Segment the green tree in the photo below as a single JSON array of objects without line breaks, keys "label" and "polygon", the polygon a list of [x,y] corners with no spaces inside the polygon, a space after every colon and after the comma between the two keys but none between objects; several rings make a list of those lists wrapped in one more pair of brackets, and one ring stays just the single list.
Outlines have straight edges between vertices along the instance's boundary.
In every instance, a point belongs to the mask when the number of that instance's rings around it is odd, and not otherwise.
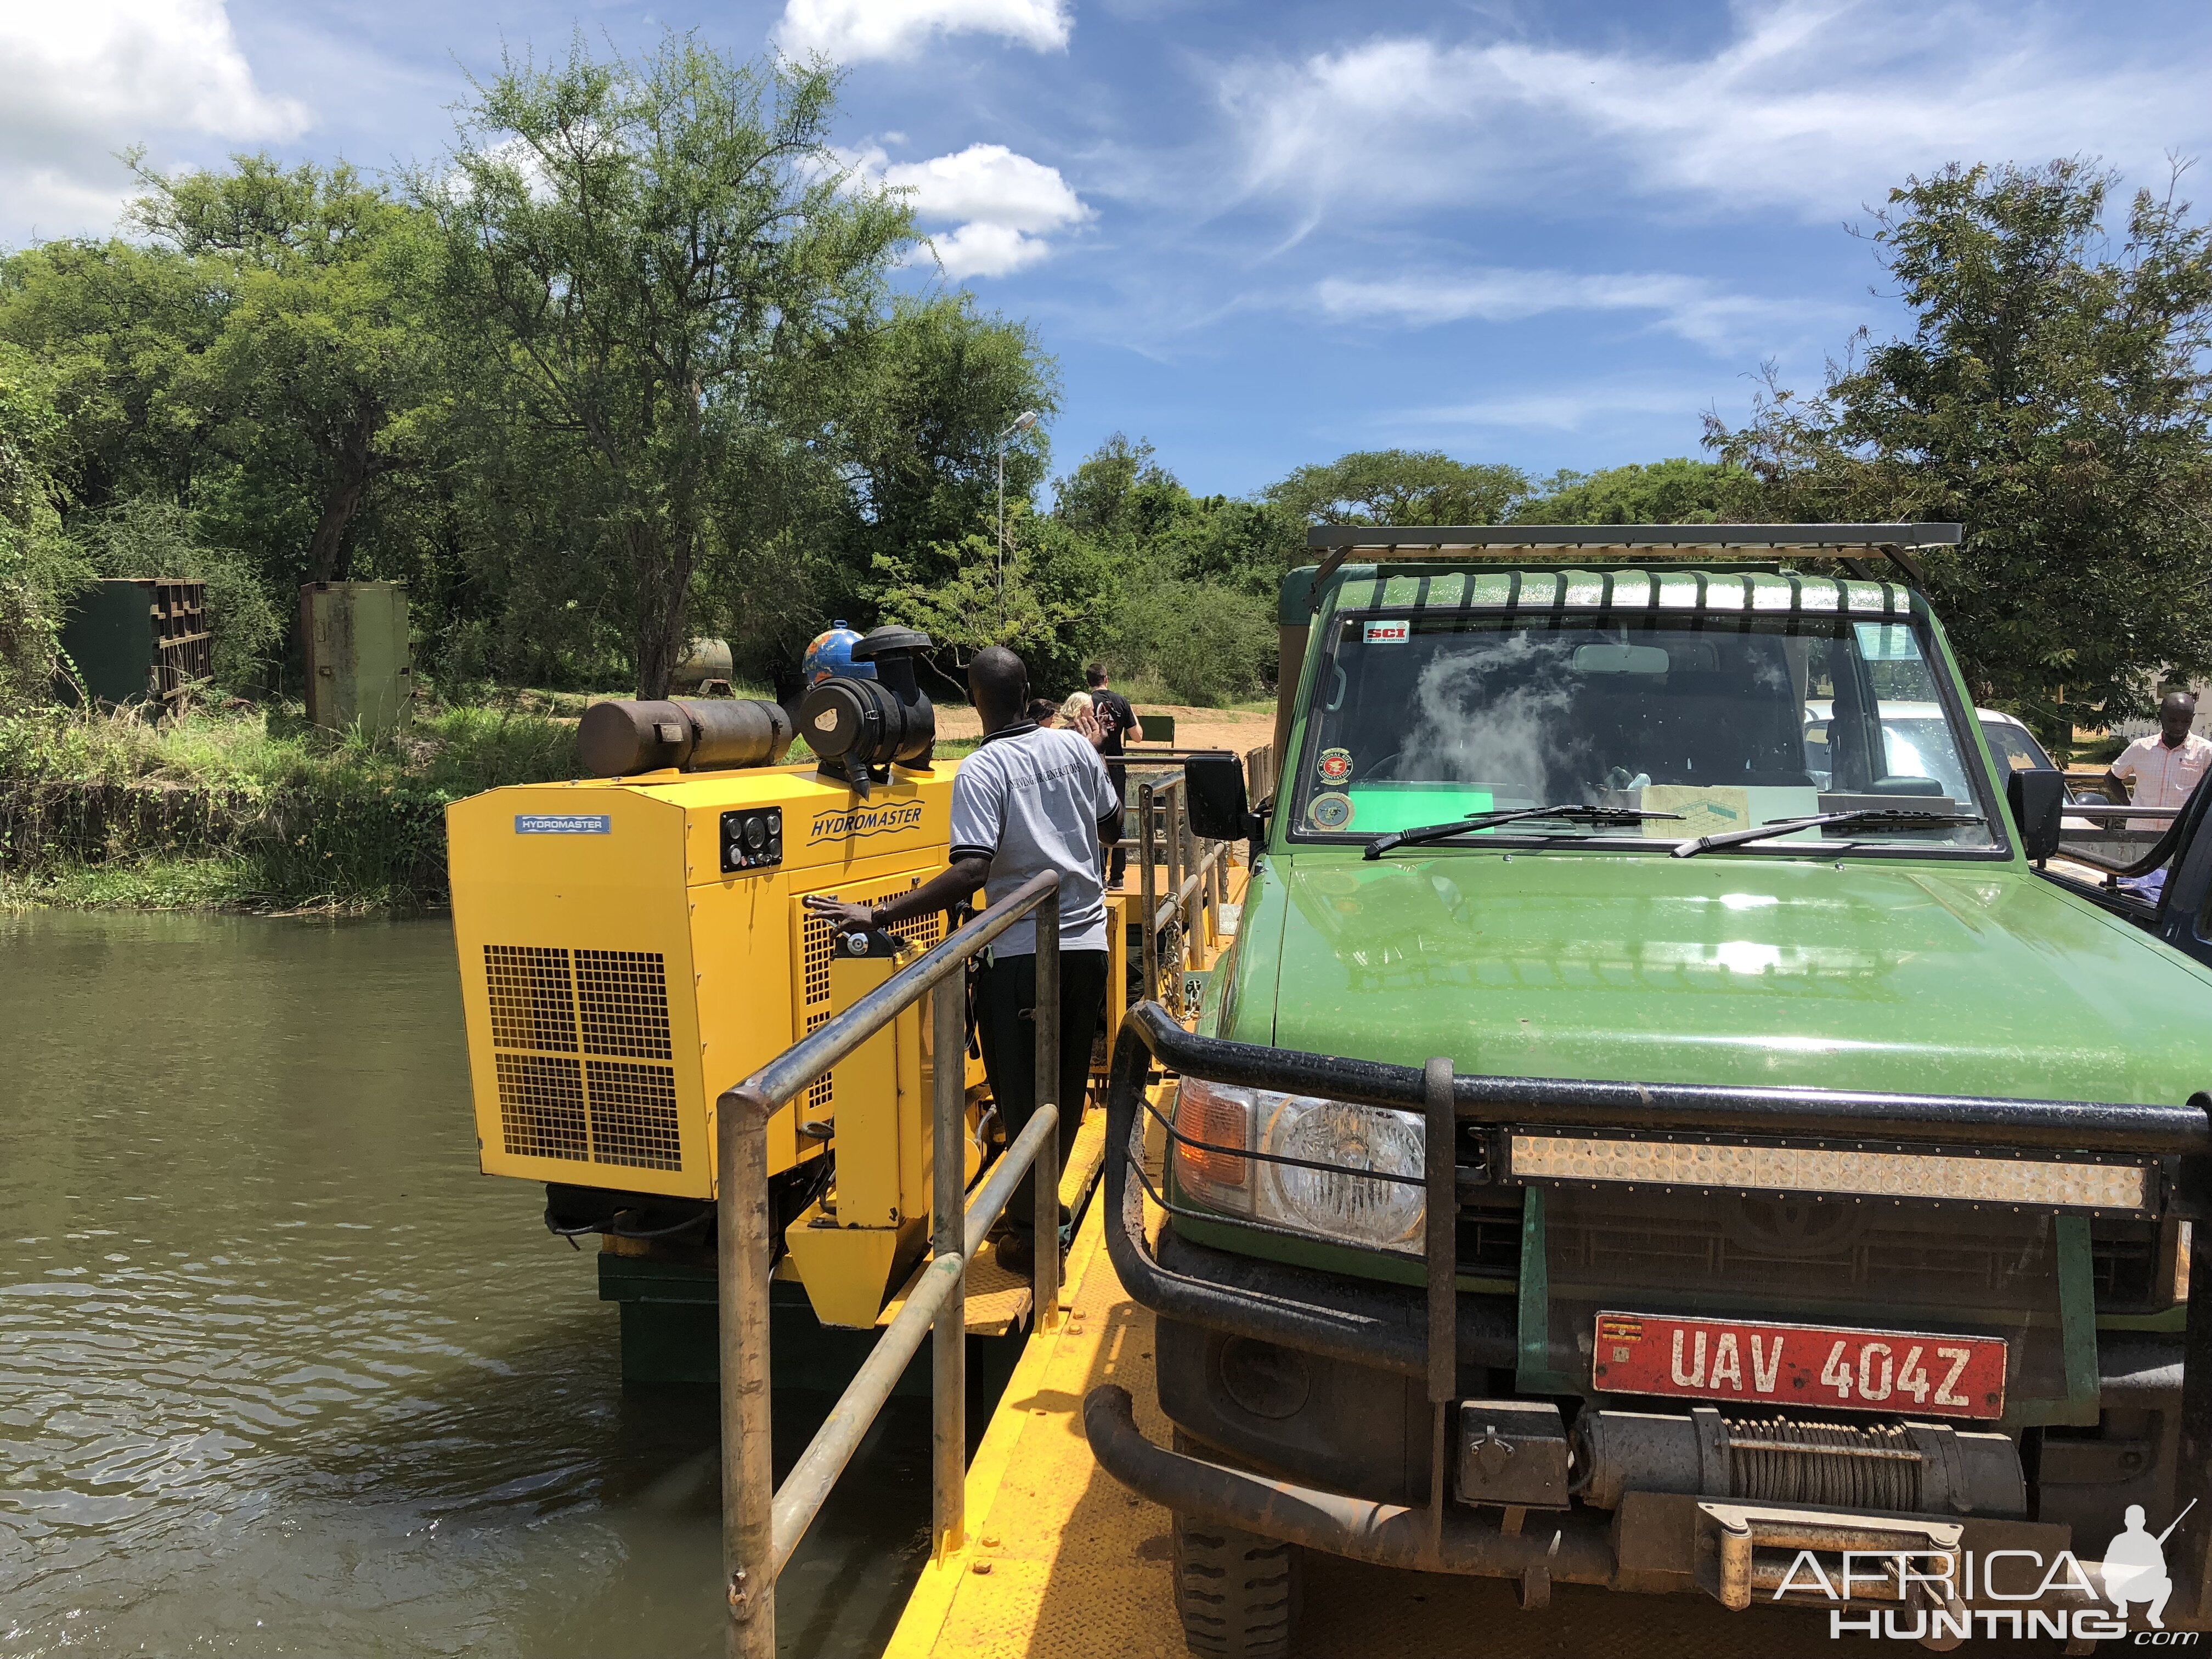
[{"label": "green tree", "polygon": [[1168,528],[1193,499],[1177,478],[1157,463],[1155,447],[1147,440],[1131,441],[1121,432],[1114,433],[1067,476],[1055,481],[1054,517],[1079,534],[1141,542]]},{"label": "green tree", "polygon": [[1439,451],[1390,450],[1351,453],[1329,464],[1302,466],[1264,492],[1264,499],[1315,524],[1328,522],[1389,525],[1475,525],[1504,522],[1530,487],[1524,473],[1509,465],[1457,462]]},{"label": "green tree", "polygon": [[1158,684],[1173,699],[1196,703],[1216,703],[1255,695],[1273,675],[1276,646],[1273,600],[1282,571],[1304,556],[1304,521],[1289,507],[1269,501],[1195,496],[1157,460],[1152,445],[1116,432],[1058,483],[1051,523],[1073,544],[1094,549],[1110,596],[1095,617],[1085,653],[1110,655],[1118,671]]},{"label": "green tree", "polygon": [[2136,193],[2114,239],[2103,228],[2116,177],[2076,160],[2034,167],[1953,167],[1892,191],[1871,237],[1916,323],[1910,336],[1876,345],[1863,337],[1816,395],[1802,398],[1771,383],[1742,429],[1709,422],[1708,446],[1756,477],[1774,517],[1844,520],[1960,520],[1967,531],[1957,554],[1928,558],[1929,580],[1978,698],[2015,707],[2052,742],[2063,744],[2073,729],[2147,714],[2160,672],[2199,677],[2212,668],[2212,234],[2173,194]]},{"label": "green tree", "polygon": [[192,170],[166,175],[139,167],[145,193],[131,210],[137,226],[222,283],[228,301],[219,326],[176,390],[211,412],[216,447],[242,463],[238,516],[252,520],[267,512],[266,480],[278,477],[293,520],[309,523],[303,546],[276,555],[280,579],[343,580],[351,575],[352,530],[380,480],[428,459],[421,438],[422,406],[434,396],[437,365],[434,337],[422,311],[433,247],[415,212],[365,181],[347,164],[284,169],[266,155],[237,155],[228,170]]},{"label": "green tree", "polygon": [[187,499],[204,469],[225,464],[207,446],[210,417],[201,399],[177,390],[215,340],[230,300],[220,276],[174,250],[111,240],[55,241],[23,250],[0,262],[0,337],[37,356],[53,376],[53,404],[64,423],[51,446],[51,463],[73,504],[93,511],[142,490],[174,499]]},{"label": "green tree", "polygon": [[64,424],[56,406],[57,375],[21,348],[0,341],[0,709],[18,702],[45,702],[52,672],[59,593],[75,572],[59,532],[58,494],[51,459]]},{"label": "green tree", "polygon": [[1587,473],[1562,470],[1544,481],[1513,510],[1512,522],[1529,524],[1607,525],[1742,522],[1759,498],[1758,481],[1742,469],[1719,463],[1675,458],[1649,464],[1632,464]]},{"label": "green tree", "polygon": [[[943,649],[940,670],[957,684],[957,666],[987,645],[1003,644],[1021,655],[1038,694],[1062,695],[1080,686],[1082,665],[1102,644],[1122,577],[1103,546],[1047,519],[1032,518],[1024,505],[1018,517],[1010,502],[1009,527],[1012,554],[1001,568],[994,534],[971,533],[955,544],[928,549],[929,566],[951,573],[925,580],[902,580],[882,595],[883,618],[925,629]],[[890,574],[904,576],[905,568],[894,562]]]},{"label": "green tree", "polygon": [[[961,581],[966,538],[995,530],[997,438],[1024,408],[1049,417],[1059,406],[1055,368],[1027,325],[980,311],[967,293],[899,295],[872,325],[857,321],[837,350],[816,358],[786,397],[791,409],[811,410],[809,442],[788,446],[749,492],[744,525],[733,526],[706,587],[748,673],[793,691],[803,643],[836,616],[864,626],[892,609],[910,618],[904,591]],[[1019,521],[1045,470],[1049,448],[1042,422],[1009,442],[1005,477],[1011,522]],[[977,643],[965,629],[945,643],[964,651]]]},{"label": "green tree", "polygon": [[[640,695],[662,696],[689,633],[695,573],[762,482],[788,475],[792,447],[822,441],[821,422],[799,399],[814,372],[872,330],[888,270],[915,237],[903,201],[860,184],[837,165],[826,143],[835,81],[820,67],[732,64],[689,37],[673,37],[642,60],[593,61],[579,42],[554,69],[510,59],[463,117],[450,172],[416,178],[416,194],[441,222],[448,255],[448,317],[497,372],[498,415],[562,438],[571,465],[591,478],[591,552],[617,562]],[[745,526],[750,546],[775,545],[757,522]]]}]

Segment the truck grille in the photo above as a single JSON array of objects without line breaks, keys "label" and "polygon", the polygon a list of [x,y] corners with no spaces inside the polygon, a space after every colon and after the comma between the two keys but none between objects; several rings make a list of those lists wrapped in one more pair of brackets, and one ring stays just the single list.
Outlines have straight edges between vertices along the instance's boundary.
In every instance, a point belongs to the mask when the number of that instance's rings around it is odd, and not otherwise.
[{"label": "truck grille", "polygon": [[[2164,1310],[2175,1304],[2172,1251],[2162,1237],[2163,1224],[2101,1219],[2092,1224],[2093,1281],[2098,1310],[2104,1314],[2148,1314]],[[1519,1190],[1503,1190],[1460,1203],[1457,1222],[1457,1262],[1461,1273],[1489,1279],[1519,1279],[1522,1231],[1522,1198]],[[1700,1278],[1717,1258],[1726,1265],[1738,1265],[1745,1259],[1725,1239],[1707,1234],[1701,1243],[1689,1243],[1678,1237],[1665,1248],[1693,1256]],[[1601,1257],[1618,1250],[1638,1251],[1650,1237],[1626,1223],[1623,1229],[1589,1243]],[[1853,1267],[1856,1273],[1879,1273],[1891,1266],[1894,1257],[1877,1248]],[[1985,1279],[1987,1263],[1967,1270]]]},{"label": "truck grille", "polygon": [[1922,1206],[1770,1200],[1727,1194],[1652,1194],[1553,1189],[1545,1194],[1549,1368],[1587,1378],[1597,1311],[1622,1307],[1690,1316],[1753,1318],[1967,1331],[2004,1338],[2009,1346],[2008,1397],[2059,1399],[2067,1395],[2059,1315],[2057,1219],[2048,1213],[1962,1212]]},{"label": "truck grille", "polygon": [[486,945],[484,965],[504,1150],[510,1154],[635,1168],[680,1170],[683,1163],[674,1073],[672,1057],[665,959],[659,953]]}]

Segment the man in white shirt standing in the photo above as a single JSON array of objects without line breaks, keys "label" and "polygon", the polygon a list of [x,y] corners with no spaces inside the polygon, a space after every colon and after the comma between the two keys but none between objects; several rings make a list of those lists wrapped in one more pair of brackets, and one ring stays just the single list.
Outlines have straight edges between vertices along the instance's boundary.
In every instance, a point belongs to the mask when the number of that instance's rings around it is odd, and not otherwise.
[{"label": "man in white shirt standing", "polygon": [[[1026,670],[1015,653],[995,645],[978,653],[967,669],[969,690],[984,732],[981,745],[959,766],[951,795],[950,867],[928,882],[872,908],[810,895],[805,906],[844,929],[876,927],[963,901],[980,886],[994,903],[1047,868],[1059,872],[1060,1158],[1066,1161],[1079,1120],[1107,981],[1107,915],[1101,880],[1102,848],[1118,836],[1122,807],[1097,751],[1103,734],[1095,718],[1082,716],[1076,729],[1042,727],[1025,717]],[[1021,1133],[1035,1111],[1036,942],[1034,921],[1024,918],[994,941],[975,975],[975,1007],[986,1071],[1009,1140]],[[1017,1273],[1030,1271],[1038,1223],[1032,1214],[1033,1182],[1017,1184],[996,1253],[1000,1263]],[[1042,1221],[1046,1236],[1056,1242],[1058,1217]]]},{"label": "man in white shirt standing", "polygon": [[2212,742],[2191,730],[2197,705],[2194,694],[2182,692],[2169,695],[2160,703],[2159,735],[2142,738],[2130,744],[2110,766],[2110,777],[2132,784],[2134,805],[2178,809],[2185,804],[2212,764]]}]

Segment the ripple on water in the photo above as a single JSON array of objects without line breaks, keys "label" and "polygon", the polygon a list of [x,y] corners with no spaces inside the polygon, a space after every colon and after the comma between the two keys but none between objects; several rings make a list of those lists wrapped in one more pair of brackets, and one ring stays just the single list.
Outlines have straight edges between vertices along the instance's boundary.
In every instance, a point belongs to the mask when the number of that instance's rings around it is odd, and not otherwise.
[{"label": "ripple on water", "polygon": [[[476,1174],[450,934],[441,923],[319,925],[244,918],[0,916],[0,1050],[9,1056],[0,1111],[0,1210],[17,1229],[0,1295],[0,1655],[123,1651],[360,1655],[709,1654],[718,1650],[715,1429],[711,1397],[700,1389],[623,1389],[615,1373],[614,1310],[596,1300],[591,1257],[554,1246],[538,1223],[542,1194]],[[859,1656],[878,1649],[917,1561],[927,1494],[926,1418],[900,1401],[878,1448],[820,1523],[785,1582],[788,1653]],[[789,1406],[780,1411],[779,1454],[789,1455],[810,1425]]]}]

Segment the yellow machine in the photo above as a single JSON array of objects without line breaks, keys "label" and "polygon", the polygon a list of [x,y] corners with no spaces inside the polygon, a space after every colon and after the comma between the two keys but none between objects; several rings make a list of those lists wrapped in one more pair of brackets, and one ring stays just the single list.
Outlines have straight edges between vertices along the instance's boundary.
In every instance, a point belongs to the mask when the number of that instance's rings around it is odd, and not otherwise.
[{"label": "yellow machine", "polygon": [[[879,903],[945,867],[953,762],[930,767],[883,767],[866,791],[808,767],[758,765],[691,771],[652,765],[627,775],[497,789],[448,808],[449,862],[481,1164],[484,1172],[672,1204],[694,1216],[715,1195],[716,1097],[890,974],[893,959],[840,957],[832,927],[802,907],[806,894]],[[771,1179],[793,1264],[823,1323],[872,1326],[898,1269],[924,1249],[931,1185],[927,1022],[911,1010],[777,1115],[768,1128]],[[782,727],[736,752],[779,755],[790,741],[789,720],[770,704],[594,704],[598,709],[673,711],[668,724],[732,720],[735,708]],[[943,937],[944,918],[933,913],[893,927],[908,957]],[[676,747],[710,745],[715,733],[678,729]],[[981,1067],[969,1060],[966,1078],[980,1103]],[[637,759],[660,759],[649,736]],[[969,1180],[981,1154],[970,1144]]]}]

